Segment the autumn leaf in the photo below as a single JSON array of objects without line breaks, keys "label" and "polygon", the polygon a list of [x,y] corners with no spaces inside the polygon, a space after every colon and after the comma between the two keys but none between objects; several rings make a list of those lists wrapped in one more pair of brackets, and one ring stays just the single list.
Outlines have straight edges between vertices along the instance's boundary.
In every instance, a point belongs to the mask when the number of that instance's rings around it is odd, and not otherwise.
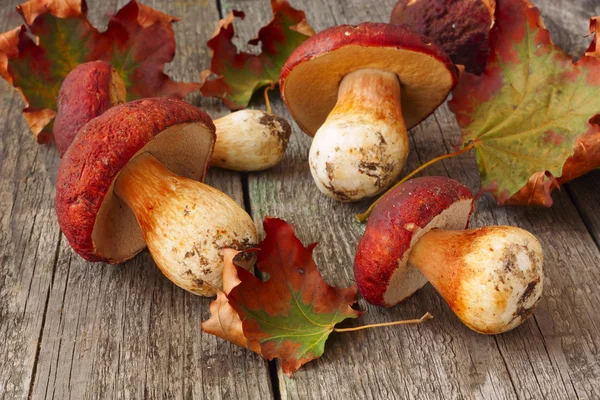
[{"label": "autumn leaf", "polygon": [[333,288],[324,282],[311,256],[316,244],[305,247],[294,234],[293,227],[282,220],[266,217],[264,223],[266,237],[259,245],[260,249],[257,254],[257,268],[270,276],[265,283],[244,269],[233,266],[231,252],[227,255],[224,273],[224,290],[211,305],[211,318],[202,324],[203,330],[255,351],[267,359],[281,358],[283,371],[289,376],[304,364],[323,355],[325,342],[337,323],[349,318],[357,318],[362,312],[350,308],[357,300],[357,286],[346,289]]},{"label": "autumn leaf", "polygon": [[262,87],[269,85],[273,86],[278,83],[281,70],[288,57],[301,43],[314,34],[313,30],[307,22],[304,12],[291,7],[286,0],[270,0],[274,18],[265,26],[259,30],[257,38],[251,40],[247,43],[252,46],[260,45],[261,52],[257,55],[238,50],[233,41],[235,34],[233,23],[236,18],[244,18],[245,14],[241,11],[232,11],[226,18],[221,20],[213,37],[208,41],[207,46],[211,49],[212,57],[210,69],[202,73],[203,84],[202,92],[205,96],[221,98],[227,107],[232,110],[244,108],[248,105],[253,93]]},{"label": "autumn leaf", "polygon": [[592,41],[590,45],[585,54],[587,56],[595,57],[596,58],[600,58],[600,53],[598,47],[600,44],[600,32],[597,28],[598,20],[600,20],[600,16],[590,18],[590,33],[592,36]]},{"label": "autumn leaf", "polygon": [[491,54],[484,74],[479,77],[467,73],[453,92],[453,99],[449,104],[462,130],[464,145],[474,147],[484,190],[491,192],[500,204],[532,204],[549,206],[553,203],[549,192],[555,187],[600,166],[600,128],[597,115],[600,111],[600,61],[588,54],[575,63],[566,53],[552,43],[549,32],[545,29],[538,9],[525,0],[497,0],[495,25],[490,34]]},{"label": "autumn leaf", "polygon": [[260,348],[260,344],[256,341],[249,340],[244,336],[241,319],[229,302],[228,296],[232,289],[239,285],[241,282],[237,274],[237,267],[234,263],[235,256],[244,252],[232,249],[224,249],[223,290],[216,290],[217,296],[216,300],[210,304],[210,310],[211,316],[209,320],[202,322],[201,326],[203,331],[221,338],[241,347],[247,348],[261,355]]},{"label": "autumn leaf", "polygon": [[118,11],[110,20],[106,32],[99,32],[86,18],[87,8],[85,0],[74,0],[67,3],[60,0],[31,0],[17,7],[26,24],[2,34],[0,41],[0,75],[17,89],[25,101],[24,115],[39,143],[48,142],[51,138],[51,123],[56,113],[56,98],[62,82],[68,73],[79,64],[95,60],[109,61],[121,76],[126,85],[129,101],[139,98],[161,96],[182,98],[190,92],[199,89],[199,83],[176,83],[163,73],[164,64],[172,60],[175,53],[175,40],[171,24],[178,19],[143,5],[133,0]]}]

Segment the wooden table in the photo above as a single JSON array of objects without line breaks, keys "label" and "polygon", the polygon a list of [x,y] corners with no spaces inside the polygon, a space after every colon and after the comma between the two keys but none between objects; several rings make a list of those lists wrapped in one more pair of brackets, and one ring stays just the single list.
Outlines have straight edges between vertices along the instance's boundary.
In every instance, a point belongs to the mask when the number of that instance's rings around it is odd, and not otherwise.
[{"label": "wooden table", "polygon": [[[473,225],[502,224],[521,226],[539,236],[545,250],[546,293],[533,318],[514,331],[498,336],[482,336],[463,326],[431,286],[427,286],[402,305],[387,311],[362,304],[368,314],[345,325],[380,322],[417,317],[429,310],[436,319],[418,327],[393,327],[330,336],[324,357],[305,366],[290,379],[282,374],[278,362],[267,362],[256,355],[200,331],[200,321],[209,317],[209,300],[183,292],[162,276],[147,252],[120,266],[87,263],[77,256],[62,237],[54,213],[54,185],[59,158],[54,146],[37,146],[21,113],[23,102],[10,85],[0,79],[0,399],[165,398],[248,399],[288,398],[317,399],[485,398],[490,399],[599,399],[600,391],[600,170],[569,184],[555,194],[553,209],[498,207],[486,196],[479,201]],[[278,216],[295,224],[298,236],[306,243],[320,241],[314,256],[327,282],[341,286],[351,285],[354,252],[364,227],[354,222],[351,214],[364,210],[368,203],[340,204],[321,196],[313,183],[306,163],[310,141],[295,125],[290,146],[282,164],[264,173],[239,174],[213,168],[207,181],[243,203],[259,227],[264,215]],[[210,63],[206,43],[220,18],[234,8],[246,11],[247,19],[237,26],[244,41],[271,18],[268,0],[149,0],[144,3],[183,19],[176,24],[177,60],[166,69],[177,80],[195,80]],[[584,51],[589,16],[600,14],[599,0],[536,0],[555,41],[576,56]],[[293,6],[306,10],[311,24],[317,31],[335,24],[387,20],[395,0],[291,0]],[[454,118],[445,105],[411,132],[411,151],[406,172],[436,156],[450,151],[460,135]],[[479,182],[473,153],[432,166],[425,173],[452,176],[477,189]],[[105,27],[108,16],[126,1],[90,0],[90,17],[96,26]],[[13,8],[19,0],[1,0],[0,21],[2,32],[21,23]],[[196,94],[187,99],[217,117],[228,112],[219,102]],[[274,112],[291,119],[277,94],[273,93]],[[251,106],[265,108],[259,95]]]}]

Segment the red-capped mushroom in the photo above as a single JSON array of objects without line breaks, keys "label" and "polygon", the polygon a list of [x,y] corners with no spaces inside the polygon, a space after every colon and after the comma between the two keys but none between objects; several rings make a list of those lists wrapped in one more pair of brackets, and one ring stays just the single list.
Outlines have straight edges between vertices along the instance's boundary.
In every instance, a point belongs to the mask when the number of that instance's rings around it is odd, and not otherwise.
[{"label": "red-capped mushroom", "polygon": [[314,180],[321,191],[332,198],[343,201],[355,201],[378,194],[396,180],[404,165],[408,152],[407,131],[429,115],[443,102],[457,81],[457,71],[447,55],[427,38],[406,28],[379,23],[365,23],[357,26],[343,25],[324,30],[306,41],[295,50],[282,69],[280,86],[283,99],[297,123],[306,133],[314,137],[309,156],[309,164]]},{"label": "red-capped mushroom", "polygon": [[74,250],[87,260],[119,263],[131,258],[147,245],[155,261],[164,274],[177,285],[193,293],[206,296],[213,295],[222,284],[223,248],[247,249],[255,246],[257,239],[256,229],[249,215],[224,193],[202,183],[215,141],[214,126],[208,115],[196,107],[178,100],[162,98],[140,100],[114,107],[89,122],[81,129],[61,161],[57,180],[56,210],[60,227]]},{"label": "red-capped mushroom", "polygon": [[489,46],[489,32],[493,24],[495,5],[495,0],[399,0],[392,11],[390,23],[397,25],[406,25],[418,32],[424,34],[437,44],[443,48],[455,64],[465,65],[466,71],[480,75],[484,71],[490,51]]},{"label": "red-capped mushroom", "polygon": [[111,65],[105,61],[93,61],[86,63],[80,64],[69,73],[64,80],[59,91],[57,102],[57,113],[53,126],[54,137],[59,154],[62,157],[75,137],[80,128],[90,120],[100,115],[113,106],[126,102],[126,90],[123,80]]},{"label": "red-capped mushroom", "polygon": [[532,234],[519,228],[507,226],[497,226],[466,230],[473,209],[474,199],[470,190],[458,182],[444,177],[423,177],[406,182],[382,197],[370,216],[366,230],[358,246],[354,265],[356,282],[364,298],[375,305],[390,307],[404,300],[429,281],[447,302],[457,316],[470,328],[480,333],[493,334],[505,332],[518,326],[530,315],[541,297],[543,285],[543,256],[541,246]]},{"label": "red-capped mushroom", "polygon": [[[210,164],[222,168],[239,171],[259,171],[272,167],[280,162],[286,150],[291,132],[290,124],[283,118],[261,110],[242,110],[227,115],[214,121],[217,138],[211,158]],[[74,139],[79,129],[92,119],[100,115],[113,106],[124,103],[126,99],[126,91],[123,81],[110,64],[104,61],[94,61],[79,65],[68,74],[60,89],[57,104],[57,113],[54,123],[54,136],[59,153],[62,157]]]}]

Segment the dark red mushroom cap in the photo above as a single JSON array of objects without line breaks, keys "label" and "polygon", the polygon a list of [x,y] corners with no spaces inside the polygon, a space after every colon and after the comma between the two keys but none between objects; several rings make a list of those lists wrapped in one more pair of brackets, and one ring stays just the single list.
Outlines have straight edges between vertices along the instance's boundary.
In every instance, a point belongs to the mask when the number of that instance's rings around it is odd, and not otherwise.
[{"label": "dark red mushroom cap", "polygon": [[64,80],[59,91],[57,102],[57,113],[53,126],[53,133],[57,148],[61,157],[64,155],[80,128],[92,119],[100,115],[113,106],[125,102],[126,94],[124,83],[111,65],[105,61],[93,61],[86,63],[80,64],[70,72]]},{"label": "dark red mushroom cap", "polygon": [[215,127],[210,117],[201,109],[179,100],[163,98],[148,98],[116,106],[86,124],[79,132],[60,163],[57,180],[55,205],[58,221],[62,231],[74,250],[87,260],[119,263],[132,257],[146,246],[134,215],[124,202],[113,193],[113,184],[119,173],[136,154],[148,151],[176,174],[196,180],[203,180],[215,142]]},{"label": "dark red mushroom cap", "polygon": [[366,230],[358,245],[354,267],[355,279],[362,296],[369,302],[379,306],[390,307],[404,300],[427,283],[427,279],[413,266],[408,261],[411,248],[425,233],[434,228],[453,230],[466,229],[474,206],[474,198],[472,192],[458,181],[445,177],[423,177],[410,180],[384,195],[373,210],[369,218]]},{"label": "dark red mushroom cap", "polygon": [[492,25],[495,5],[495,1],[475,0],[399,0],[392,11],[390,23],[396,25],[406,25],[418,32],[424,34],[445,50],[455,64],[460,64],[466,66],[466,71],[480,75],[484,71],[490,51],[489,46],[489,32]]},{"label": "dark red mushroom cap", "polygon": [[434,44],[426,37],[412,31],[408,28],[381,23],[364,23],[357,26],[341,25],[324,30],[307,40],[296,49],[288,59],[282,70],[280,80],[280,88],[283,99],[295,120],[306,133],[313,136],[336,104],[339,84],[348,73],[365,68],[373,68],[397,73],[402,86],[401,101],[406,127],[410,129],[431,114],[446,98],[450,90],[456,85],[458,77],[457,69],[443,50]]}]

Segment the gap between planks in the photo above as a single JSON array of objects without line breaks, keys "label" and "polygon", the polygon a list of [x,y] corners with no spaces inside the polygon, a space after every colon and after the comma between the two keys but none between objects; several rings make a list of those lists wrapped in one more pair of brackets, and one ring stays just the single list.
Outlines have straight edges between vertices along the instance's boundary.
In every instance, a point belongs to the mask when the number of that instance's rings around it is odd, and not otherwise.
[{"label": "gap between planks", "polygon": [[[268,367],[270,383],[274,400],[281,400],[281,396],[278,372],[277,360],[268,360]],[[253,213],[250,193],[249,192],[249,184],[248,173],[246,172],[241,173],[241,181],[244,207],[248,214],[253,218]],[[215,0],[218,14],[221,19],[223,18],[226,13],[223,7],[221,0]],[[255,268],[255,275],[262,279],[262,277],[259,270]]]}]

